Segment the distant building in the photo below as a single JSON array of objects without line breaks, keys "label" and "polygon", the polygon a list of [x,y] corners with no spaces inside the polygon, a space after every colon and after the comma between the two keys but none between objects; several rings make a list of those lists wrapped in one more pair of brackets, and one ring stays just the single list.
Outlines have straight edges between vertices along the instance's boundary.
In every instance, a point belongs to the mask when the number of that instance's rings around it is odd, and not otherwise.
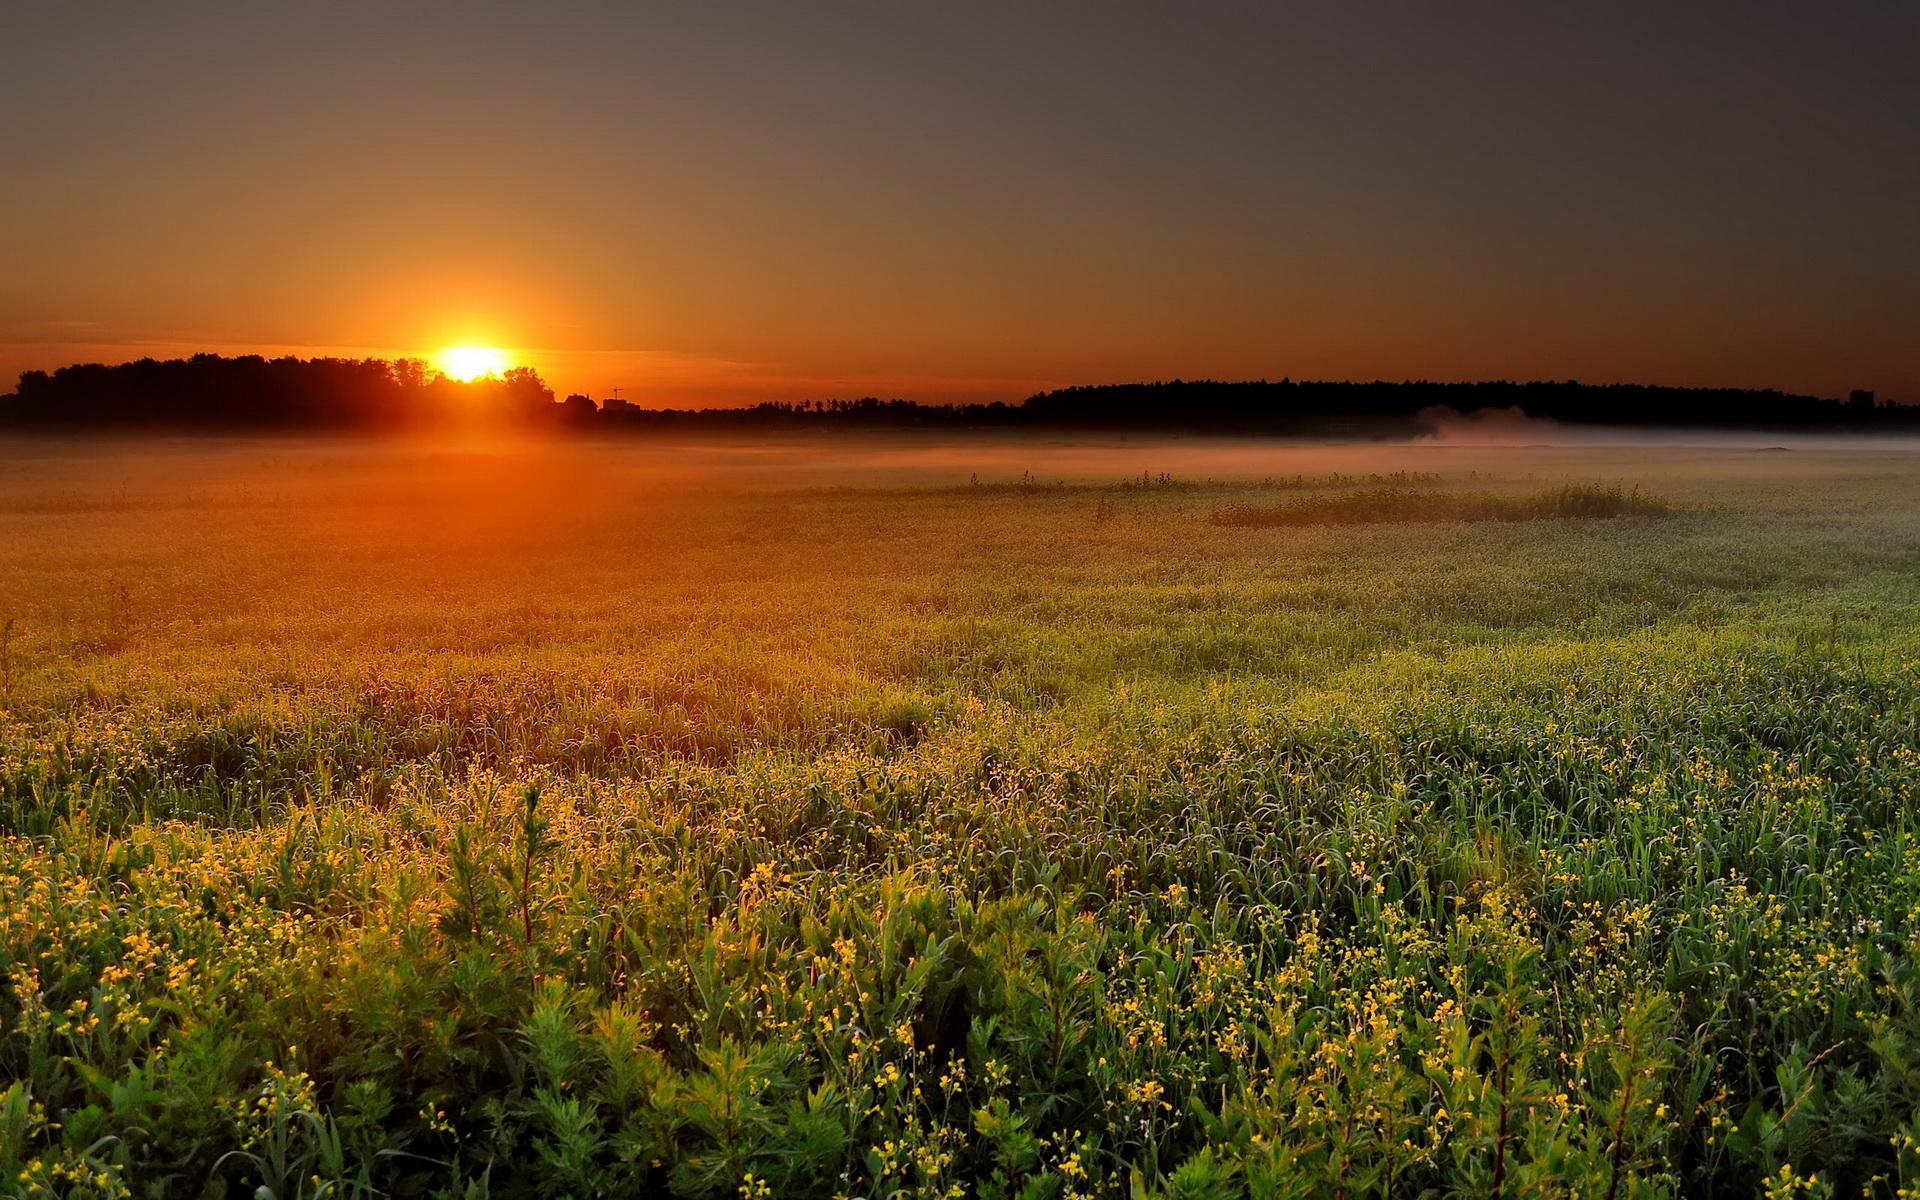
[{"label": "distant building", "polygon": [[1870,390],[1854,389],[1849,394],[1849,403],[1856,407],[1871,408],[1875,406],[1876,398],[1875,393]]},{"label": "distant building", "polygon": [[590,397],[577,393],[568,395],[562,403],[562,413],[568,420],[589,419],[598,415],[598,407]]},{"label": "distant building", "polygon": [[630,402],[617,396],[602,401],[601,408],[602,412],[608,414],[622,413],[636,408]]}]

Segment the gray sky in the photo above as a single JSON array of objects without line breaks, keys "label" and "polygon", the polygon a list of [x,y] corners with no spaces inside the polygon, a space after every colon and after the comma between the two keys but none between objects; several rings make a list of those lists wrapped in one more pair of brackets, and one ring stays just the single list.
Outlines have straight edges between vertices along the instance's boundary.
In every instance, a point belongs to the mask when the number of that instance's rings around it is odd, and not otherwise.
[{"label": "gray sky", "polygon": [[469,342],[507,347],[558,384],[670,403],[868,394],[1014,400],[1043,385],[1162,377],[1553,378],[1769,386],[1834,394],[1854,386],[1920,399],[1920,4],[1241,4],[503,5],[8,5],[0,15],[0,379],[24,368],[194,350],[413,353]]}]

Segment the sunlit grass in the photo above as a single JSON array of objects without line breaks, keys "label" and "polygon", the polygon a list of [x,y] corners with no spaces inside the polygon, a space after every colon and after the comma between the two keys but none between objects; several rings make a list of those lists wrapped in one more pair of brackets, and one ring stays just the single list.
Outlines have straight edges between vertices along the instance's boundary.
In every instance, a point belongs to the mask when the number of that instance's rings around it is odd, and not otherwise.
[{"label": "sunlit grass", "polygon": [[1253,478],[962,482],[841,475],[839,491],[727,475],[667,488],[600,449],[420,460],[395,452],[290,445],[265,469],[217,450],[89,457],[0,479],[0,620],[13,619],[0,740],[0,1179],[23,1193],[357,1195],[1019,1196],[1756,1195],[1791,1174],[1847,1196],[1918,1185],[1920,870],[1915,869],[1920,488],[1907,460],[1834,459],[1783,483],[1761,455],[1647,467],[1646,486],[1544,494],[1571,511],[1672,495],[1667,519],[1217,524],[1222,505],[1340,504],[1373,496],[1538,498],[1534,464]]},{"label": "sunlit grass", "polygon": [[1417,491],[1401,486],[1380,487],[1277,504],[1233,504],[1216,508],[1209,517],[1221,525],[1274,526],[1582,519],[1666,516],[1674,510],[1670,501],[1620,485],[1570,484],[1553,489],[1510,496],[1487,491]]}]

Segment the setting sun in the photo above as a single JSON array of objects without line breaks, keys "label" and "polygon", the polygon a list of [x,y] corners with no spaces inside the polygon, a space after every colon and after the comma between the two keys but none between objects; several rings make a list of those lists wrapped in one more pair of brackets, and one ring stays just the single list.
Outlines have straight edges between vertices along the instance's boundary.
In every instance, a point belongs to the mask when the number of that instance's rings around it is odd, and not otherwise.
[{"label": "setting sun", "polygon": [[508,357],[504,351],[495,348],[466,346],[450,348],[440,351],[435,357],[436,365],[441,372],[450,378],[464,382],[487,376],[501,374],[508,366]]}]

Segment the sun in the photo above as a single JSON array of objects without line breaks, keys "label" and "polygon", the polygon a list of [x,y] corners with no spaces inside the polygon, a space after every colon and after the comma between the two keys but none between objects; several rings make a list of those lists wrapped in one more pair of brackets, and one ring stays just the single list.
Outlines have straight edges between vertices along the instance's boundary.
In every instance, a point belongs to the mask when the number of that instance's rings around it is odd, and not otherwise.
[{"label": "sun", "polygon": [[441,350],[435,356],[436,365],[443,374],[452,379],[465,382],[484,377],[499,375],[507,369],[509,362],[507,354],[502,350],[488,347],[462,346]]}]

